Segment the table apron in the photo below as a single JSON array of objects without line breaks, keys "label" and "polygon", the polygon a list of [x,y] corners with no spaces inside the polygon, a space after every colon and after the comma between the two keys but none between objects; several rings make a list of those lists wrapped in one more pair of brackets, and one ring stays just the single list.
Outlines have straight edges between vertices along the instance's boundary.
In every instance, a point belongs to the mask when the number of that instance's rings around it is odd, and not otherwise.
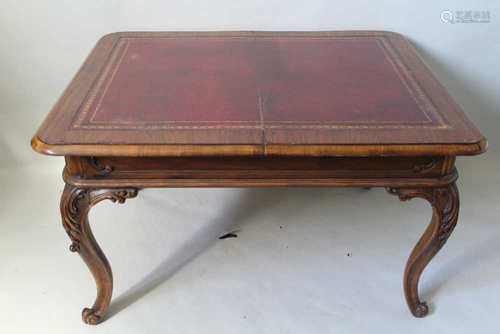
[{"label": "table apron", "polygon": [[67,183],[80,187],[135,187],[139,188],[158,187],[289,187],[293,186],[332,187],[370,187],[379,186],[390,187],[413,186],[436,186],[448,184],[456,179],[456,172],[454,168],[455,156],[403,157],[267,157],[258,158],[252,157],[150,157],[146,158],[114,157],[83,157],[67,156],[64,178]]}]

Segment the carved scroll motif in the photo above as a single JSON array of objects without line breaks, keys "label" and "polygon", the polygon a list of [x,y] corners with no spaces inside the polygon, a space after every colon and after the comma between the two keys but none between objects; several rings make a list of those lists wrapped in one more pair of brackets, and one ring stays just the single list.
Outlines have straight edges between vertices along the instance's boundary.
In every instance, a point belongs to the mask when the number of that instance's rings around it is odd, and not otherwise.
[{"label": "carved scroll motif", "polygon": [[420,164],[415,165],[413,169],[413,171],[417,173],[424,174],[431,170],[435,167],[438,162],[436,159],[432,159],[432,158]]},{"label": "carved scroll motif", "polygon": [[108,174],[112,172],[113,171],[113,167],[109,165],[102,165],[98,159],[97,157],[89,157],[88,160],[89,164],[94,168],[97,174],[103,176]]},{"label": "carved scroll motif", "polygon": [[124,203],[127,199],[137,197],[138,189],[122,189],[96,190],[72,187],[69,193],[67,199],[61,202],[61,208],[63,220],[63,225],[72,242],[69,250],[76,253],[80,247],[80,238],[82,231],[82,225],[90,208],[101,201],[107,199],[113,202]]}]

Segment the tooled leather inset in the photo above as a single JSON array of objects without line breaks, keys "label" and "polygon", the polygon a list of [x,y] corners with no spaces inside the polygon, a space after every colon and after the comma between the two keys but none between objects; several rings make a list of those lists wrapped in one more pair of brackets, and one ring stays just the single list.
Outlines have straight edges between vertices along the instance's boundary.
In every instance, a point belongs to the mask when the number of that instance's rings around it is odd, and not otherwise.
[{"label": "tooled leather inset", "polygon": [[[142,42],[148,37],[121,37],[116,47],[96,84],[92,89],[86,101],[77,114],[73,124],[73,128],[98,129],[209,129],[260,129],[264,128],[275,129],[364,129],[447,128],[431,101],[427,98],[410,72],[401,61],[386,36],[343,37],[325,36],[321,37],[303,37],[308,40],[317,39],[371,41],[378,47],[385,58],[384,62],[389,62],[400,81],[399,86],[404,87],[410,97],[400,108],[405,109],[405,115],[409,114],[410,99],[420,113],[415,113],[412,120],[404,121],[385,116],[384,105],[379,113],[369,112],[382,120],[365,118],[362,114],[364,110],[342,110],[350,117],[362,117],[358,120],[346,118],[331,121],[323,119],[326,115],[318,114],[317,118],[294,120],[281,119],[286,113],[280,112],[273,116],[273,94],[269,87],[278,86],[282,83],[276,83],[272,73],[272,67],[266,69],[267,76],[262,77],[261,69],[248,67],[249,73],[240,78],[236,77],[234,81],[256,80],[260,83],[254,87],[252,83],[248,85],[249,92],[238,97],[248,98],[247,103],[232,103],[232,96],[222,96],[219,102],[220,110],[206,110],[203,115],[213,114],[215,118],[202,120],[197,117],[182,119],[184,114],[189,114],[189,109],[165,109],[161,117],[153,121],[141,119],[149,110],[137,111],[121,115],[124,105],[120,107],[120,102],[113,102],[118,114],[109,119],[100,119],[100,111],[109,89],[125,60],[137,56],[131,50],[131,43]],[[200,85],[208,85],[200,91],[214,89],[214,93],[225,95],[226,88],[217,87],[218,82],[200,80]],[[223,40],[224,38],[253,40],[252,38],[234,36],[229,37],[198,37],[201,44],[207,40]],[[255,111],[244,112],[244,118],[238,118],[234,114],[236,108],[248,108]],[[173,94],[162,98],[158,101],[174,101],[175,95],[167,90],[165,94]],[[299,37],[263,37],[262,40],[267,41]],[[196,103],[197,97],[192,95],[192,99],[182,97],[183,103]],[[300,114],[299,118],[314,112],[314,106],[310,104],[308,112]],[[155,42],[168,38],[176,38],[171,36],[148,38]],[[217,63],[208,66],[215,66],[214,71],[222,71]],[[233,75],[231,71],[222,72],[221,76]],[[183,74],[179,74],[178,80],[183,81]],[[395,111],[399,106],[389,105]],[[155,97],[147,99],[144,95],[146,101],[153,101]],[[331,118],[335,111],[325,117]],[[255,93],[254,102],[250,96]],[[218,117],[222,113],[230,114]],[[349,99],[350,103],[357,99]],[[170,90],[176,90],[173,85]],[[325,98],[321,103],[329,100]],[[251,108],[244,105],[251,104]],[[387,98],[383,101],[392,101]],[[385,94],[383,89],[379,91]]]}]

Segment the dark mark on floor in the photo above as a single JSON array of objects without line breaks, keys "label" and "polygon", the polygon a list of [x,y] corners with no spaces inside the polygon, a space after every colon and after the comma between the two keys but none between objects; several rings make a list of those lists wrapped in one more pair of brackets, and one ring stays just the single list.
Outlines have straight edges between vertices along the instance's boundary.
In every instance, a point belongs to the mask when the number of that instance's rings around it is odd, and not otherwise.
[{"label": "dark mark on floor", "polygon": [[219,239],[223,240],[222,239],[232,238],[236,238],[238,237],[237,234],[233,233],[235,232],[231,232],[226,234],[225,234],[219,237]]}]

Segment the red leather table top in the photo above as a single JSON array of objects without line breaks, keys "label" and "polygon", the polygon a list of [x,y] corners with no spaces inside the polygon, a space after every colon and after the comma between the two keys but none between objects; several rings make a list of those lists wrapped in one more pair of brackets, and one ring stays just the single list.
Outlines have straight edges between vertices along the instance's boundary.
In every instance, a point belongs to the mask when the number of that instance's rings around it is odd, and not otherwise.
[{"label": "red leather table top", "polygon": [[381,32],[345,32],[337,33],[122,33],[109,35],[100,41],[66,92],[47,119],[37,135],[40,140],[49,145],[187,145],[256,145],[265,148],[274,145],[331,145],[478,144],[483,138],[424,65],[408,42],[399,35]]}]

